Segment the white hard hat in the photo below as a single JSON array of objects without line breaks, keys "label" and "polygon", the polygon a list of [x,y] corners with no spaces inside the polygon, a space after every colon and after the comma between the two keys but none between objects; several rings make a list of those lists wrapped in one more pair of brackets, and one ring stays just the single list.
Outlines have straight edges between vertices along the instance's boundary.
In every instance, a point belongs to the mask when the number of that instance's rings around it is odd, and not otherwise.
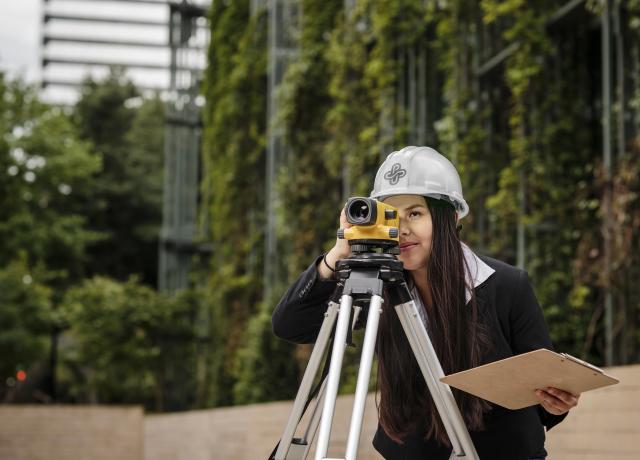
[{"label": "white hard hat", "polygon": [[383,200],[391,195],[409,194],[418,195],[445,200],[452,204],[456,210],[460,219],[468,214],[469,208],[463,197],[459,174],[451,162],[435,150],[429,147],[422,147],[408,146],[400,150],[390,153],[377,172],[371,197],[379,200]]}]

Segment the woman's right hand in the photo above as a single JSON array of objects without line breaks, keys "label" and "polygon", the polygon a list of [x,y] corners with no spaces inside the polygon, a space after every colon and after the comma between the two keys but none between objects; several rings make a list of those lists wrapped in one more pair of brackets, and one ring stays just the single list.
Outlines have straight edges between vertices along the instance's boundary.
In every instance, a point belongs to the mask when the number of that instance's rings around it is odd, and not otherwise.
[{"label": "woman's right hand", "polygon": [[[336,238],[336,242],[332,249],[325,256],[326,261],[331,267],[335,267],[337,261],[347,258],[350,254],[350,247],[348,241],[349,240]],[[317,268],[321,277],[325,279],[333,278],[334,274],[326,265],[323,261],[320,261]],[[352,226],[347,221],[344,206],[339,217],[340,224],[340,228],[349,228]]]}]

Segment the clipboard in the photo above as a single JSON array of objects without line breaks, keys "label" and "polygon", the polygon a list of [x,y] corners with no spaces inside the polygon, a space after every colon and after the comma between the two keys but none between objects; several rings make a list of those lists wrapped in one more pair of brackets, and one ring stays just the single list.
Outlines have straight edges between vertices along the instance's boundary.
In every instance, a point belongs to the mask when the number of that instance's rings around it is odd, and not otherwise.
[{"label": "clipboard", "polygon": [[461,390],[467,392],[501,406],[513,410],[539,404],[539,400],[535,394],[535,390],[553,387],[575,394],[619,383],[618,379],[605,373],[602,369],[565,353],[558,353],[545,349],[539,349],[443,377],[439,381]]}]

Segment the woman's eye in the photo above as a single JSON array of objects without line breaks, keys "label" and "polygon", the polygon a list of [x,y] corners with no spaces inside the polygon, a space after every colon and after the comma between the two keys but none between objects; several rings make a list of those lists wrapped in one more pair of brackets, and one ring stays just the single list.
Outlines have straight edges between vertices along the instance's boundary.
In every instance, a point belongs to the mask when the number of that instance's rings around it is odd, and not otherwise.
[{"label": "woman's eye", "polygon": [[408,217],[410,218],[414,218],[420,216],[421,216],[421,212],[417,211],[411,211]]}]

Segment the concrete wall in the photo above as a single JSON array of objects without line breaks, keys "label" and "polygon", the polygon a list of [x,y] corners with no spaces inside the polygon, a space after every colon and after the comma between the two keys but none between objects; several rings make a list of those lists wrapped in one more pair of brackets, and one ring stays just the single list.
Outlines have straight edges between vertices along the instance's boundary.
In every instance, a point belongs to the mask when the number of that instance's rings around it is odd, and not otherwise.
[{"label": "concrete wall", "polygon": [[55,406],[40,406],[13,405],[0,407],[0,459],[25,460],[140,460],[144,457],[144,414],[140,407]]}]

